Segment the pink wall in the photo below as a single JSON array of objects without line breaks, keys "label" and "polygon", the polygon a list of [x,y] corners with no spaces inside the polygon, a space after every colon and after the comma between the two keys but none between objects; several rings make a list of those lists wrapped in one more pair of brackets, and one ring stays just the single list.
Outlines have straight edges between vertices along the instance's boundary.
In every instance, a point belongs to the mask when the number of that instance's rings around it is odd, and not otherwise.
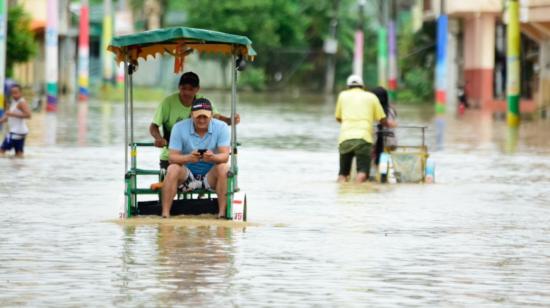
[{"label": "pink wall", "polygon": [[466,84],[466,91],[475,106],[480,107],[486,107],[489,102],[493,100],[493,79],[495,43],[495,29],[496,15],[490,14],[476,14],[463,19],[464,25],[464,76]]}]

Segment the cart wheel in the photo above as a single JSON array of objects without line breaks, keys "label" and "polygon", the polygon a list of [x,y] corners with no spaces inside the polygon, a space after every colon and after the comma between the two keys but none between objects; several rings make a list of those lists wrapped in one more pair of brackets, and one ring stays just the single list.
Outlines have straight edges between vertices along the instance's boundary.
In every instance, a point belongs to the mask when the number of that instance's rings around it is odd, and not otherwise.
[{"label": "cart wheel", "polygon": [[247,202],[246,193],[244,197],[243,214],[243,221],[247,222]]}]

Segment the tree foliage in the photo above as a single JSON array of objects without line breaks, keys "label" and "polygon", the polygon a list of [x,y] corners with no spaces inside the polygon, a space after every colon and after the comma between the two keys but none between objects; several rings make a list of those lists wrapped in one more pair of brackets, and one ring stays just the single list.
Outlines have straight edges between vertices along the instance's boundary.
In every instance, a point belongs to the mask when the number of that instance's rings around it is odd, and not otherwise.
[{"label": "tree foliage", "polygon": [[37,53],[37,44],[35,40],[34,34],[30,29],[30,24],[31,20],[29,15],[25,12],[21,6],[14,6],[9,8],[8,13],[7,29],[6,72],[6,76],[13,77],[13,67],[15,63],[25,62],[32,58]]},{"label": "tree foliage", "polygon": [[227,0],[223,1],[211,0],[188,0],[183,3],[179,2],[177,7],[188,12],[188,20],[186,26],[210,29],[248,36],[252,40],[259,55],[253,67],[259,67],[266,75],[264,79],[274,87],[282,78],[284,86],[297,80],[299,84],[315,88],[321,87],[324,80],[324,74],[326,59],[323,50],[323,43],[329,34],[329,27],[334,7],[338,8],[340,24],[337,39],[342,43],[338,56],[339,64],[350,66],[346,73],[351,70],[351,64],[353,45],[353,29],[357,14],[353,10],[356,1],[350,0]]},{"label": "tree foliage", "polygon": [[405,30],[399,37],[399,49],[401,53],[399,64],[399,68],[402,73],[402,90],[398,92],[399,100],[408,101],[433,101],[435,61],[435,42],[436,22],[429,22],[424,24],[423,28],[419,31],[415,33]]}]

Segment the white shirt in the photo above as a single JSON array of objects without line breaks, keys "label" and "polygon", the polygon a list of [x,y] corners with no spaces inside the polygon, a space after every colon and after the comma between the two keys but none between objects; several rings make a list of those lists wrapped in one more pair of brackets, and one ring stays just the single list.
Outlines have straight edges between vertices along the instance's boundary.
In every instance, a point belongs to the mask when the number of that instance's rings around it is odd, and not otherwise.
[{"label": "white shirt", "polygon": [[[8,119],[9,132],[14,134],[21,135],[26,135],[29,131],[24,119],[19,117],[9,116]],[[19,103],[24,102],[24,98],[22,97],[17,100],[12,98],[10,105],[9,111],[14,114],[23,115],[23,113],[18,107]],[[13,139],[18,139],[24,136],[19,137],[17,136],[13,136],[12,135]]]}]

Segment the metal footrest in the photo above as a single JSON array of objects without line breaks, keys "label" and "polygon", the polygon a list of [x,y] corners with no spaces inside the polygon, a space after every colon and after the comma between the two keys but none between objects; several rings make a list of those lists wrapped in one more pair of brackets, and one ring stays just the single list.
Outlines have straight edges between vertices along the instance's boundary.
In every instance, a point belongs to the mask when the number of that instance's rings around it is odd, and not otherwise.
[{"label": "metal footrest", "polygon": [[160,170],[156,170],[140,169],[135,169],[134,172],[137,175],[158,175],[160,174]]},{"label": "metal footrest", "polygon": [[[189,215],[212,214],[218,214],[218,203],[217,198],[212,198],[210,199],[186,199],[174,200],[173,203],[170,214],[174,216],[179,215]],[[162,212],[162,208],[159,202],[155,200],[153,201],[142,201],[138,202],[138,215],[158,215],[160,216]]]}]

